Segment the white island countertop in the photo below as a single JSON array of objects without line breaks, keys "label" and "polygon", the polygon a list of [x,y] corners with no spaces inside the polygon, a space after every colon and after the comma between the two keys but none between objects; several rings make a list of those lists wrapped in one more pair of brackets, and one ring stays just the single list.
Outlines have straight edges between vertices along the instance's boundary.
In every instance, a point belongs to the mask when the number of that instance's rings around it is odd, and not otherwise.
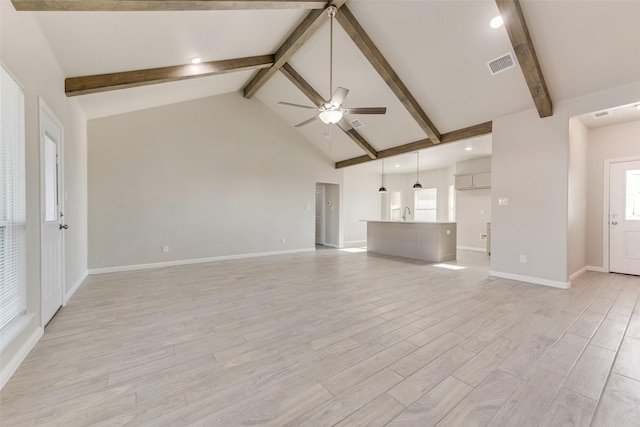
[{"label": "white island countertop", "polygon": [[367,222],[388,223],[392,223],[413,224],[456,224],[456,222],[436,221],[413,221],[393,220],[360,220],[360,222]]},{"label": "white island countertop", "polygon": [[457,227],[455,222],[394,221],[388,220],[362,220],[367,222],[367,250],[371,252],[415,259],[431,262],[442,262],[456,259]]}]

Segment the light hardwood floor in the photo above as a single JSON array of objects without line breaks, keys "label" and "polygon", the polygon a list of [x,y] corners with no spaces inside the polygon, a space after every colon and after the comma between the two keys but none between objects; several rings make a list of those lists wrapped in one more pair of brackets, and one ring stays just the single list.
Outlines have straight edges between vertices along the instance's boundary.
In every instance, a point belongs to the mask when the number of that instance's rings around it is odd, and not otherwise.
[{"label": "light hardwood floor", "polygon": [[47,328],[44,336],[0,394],[0,425],[5,426],[42,425],[78,426],[99,425],[126,425],[411,426],[538,425],[615,426],[640,425],[640,277],[586,272],[568,291],[488,277],[488,257],[483,253],[460,251],[456,264],[467,267],[457,271],[395,258],[333,250],[306,253],[91,276]]}]

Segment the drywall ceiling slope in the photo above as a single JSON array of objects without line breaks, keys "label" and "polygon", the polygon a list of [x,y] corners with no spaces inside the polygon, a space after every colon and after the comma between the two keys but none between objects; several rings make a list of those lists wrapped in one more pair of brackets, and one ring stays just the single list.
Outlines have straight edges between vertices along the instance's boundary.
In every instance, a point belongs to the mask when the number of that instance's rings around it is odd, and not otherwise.
[{"label": "drywall ceiling slope", "polygon": [[[39,12],[34,15],[46,36],[66,76],[72,77],[162,67],[184,64],[197,55],[207,62],[273,53],[305,16],[305,10],[257,10],[229,11],[124,12]],[[95,118],[240,90],[252,76],[253,71],[242,72],[116,91],[77,97],[88,118]]]},{"label": "drywall ceiling slope", "polygon": [[541,66],[554,103],[601,91],[613,87],[625,85],[637,81],[640,75],[640,1],[629,1],[614,0],[610,1],[522,1],[522,7]]},{"label": "drywall ceiling slope", "polygon": [[485,122],[504,115],[533,107],[533,103],[519,65],[492,77],[486,63],[512,50],[505,28],[491,29],[488,24],[491,18],[499,14],[495,1],[425,1],[371,2],[354,0],[348,4],[353,13],[439,130],[443,133]]}]

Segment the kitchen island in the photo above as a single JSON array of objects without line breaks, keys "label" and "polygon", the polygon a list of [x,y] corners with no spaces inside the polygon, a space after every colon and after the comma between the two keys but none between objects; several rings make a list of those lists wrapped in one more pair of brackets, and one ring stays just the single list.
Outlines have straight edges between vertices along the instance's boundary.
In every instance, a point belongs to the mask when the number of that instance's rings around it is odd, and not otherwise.
[{"label": "kitchen island", "polygon": [[382,254],[409,258],[432,262],[442,262],[456,259],[456,222],[424,222],[402,221],[367,220],[367,251]]}]

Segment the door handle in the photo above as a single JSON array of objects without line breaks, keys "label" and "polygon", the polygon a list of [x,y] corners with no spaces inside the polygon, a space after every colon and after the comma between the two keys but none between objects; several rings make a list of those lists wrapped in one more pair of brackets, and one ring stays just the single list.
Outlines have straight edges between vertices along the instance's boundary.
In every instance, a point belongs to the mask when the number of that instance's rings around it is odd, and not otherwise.
[{"label": "door handle", "polygon": [[619,223],[616,221],[611,222],[612,225],[616,225]]},{"label": "door handle", "polygon": [[62,225],[64,224],[60,224],[59,227],[60,230],[64,229],[65,230],[69,228],[70,227],[66,224]]}]

